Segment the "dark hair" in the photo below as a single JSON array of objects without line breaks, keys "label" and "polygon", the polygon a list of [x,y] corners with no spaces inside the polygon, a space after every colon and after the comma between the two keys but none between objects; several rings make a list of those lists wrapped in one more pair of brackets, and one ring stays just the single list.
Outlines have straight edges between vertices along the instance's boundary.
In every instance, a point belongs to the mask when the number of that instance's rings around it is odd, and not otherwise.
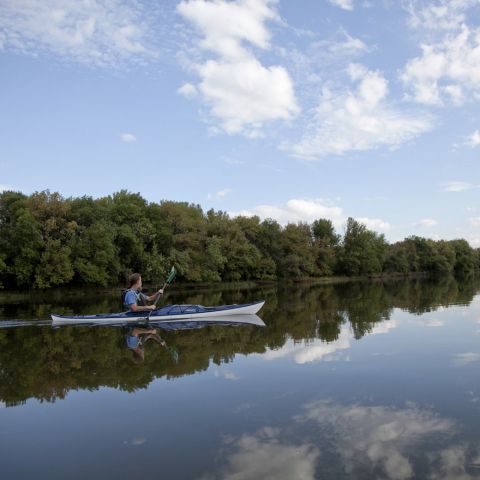
[{"label": "dark hair", "polygon": [[132,273],[128,278],[128,288],[130,288],[136,283],[137,283],[141,276],[139,273]]}]

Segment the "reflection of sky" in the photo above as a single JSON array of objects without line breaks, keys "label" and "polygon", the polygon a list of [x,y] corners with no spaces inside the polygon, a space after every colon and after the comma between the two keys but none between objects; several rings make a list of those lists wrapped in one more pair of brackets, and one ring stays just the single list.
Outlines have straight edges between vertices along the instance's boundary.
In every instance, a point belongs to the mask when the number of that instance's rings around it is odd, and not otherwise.
[{"label": "reflection of sky", "polygon": [[367,463],[372,468],[380,468],[388,479],[401,480],[411,478],[413,471],[413,467],[409,457],[409,451],[413,445],[434,434],[445,434],[453,431],[453,423],[448,420],[439,418],[429,411],[423,411],[413,406],[402,409],[380,406],[340,405],[327,401],[319,401],[307,405],[303,414],[298,417],[301,421],[315,422],[321,430],[331,431],[332,439],[341,458],[346,472],[354,475],[356,466]]},{"label": "reflection of sky", "polygon": [[[476,467],[480,466],[480,445],[462,443],[457,445],[453,439],[458,427],[452,420],[441,417],[431,410],[423,409],[411,404],[401,408],[380,405],[372,406],[353,404],[341,404],[328,400],[320,400],[303,405],[302,413],[291,418],[289,424],[281,428],[264,427],[252,433],[226,439],[219,455],[221,466],[216,475],[205,475],[202,479],[252,480],[261,479],[305,479],[322,478],[320,472],[330,478],[383,478],[393,480],[407,480],[414,477],[421,478],[420,468],[427,473],[426,478],[437,480],[472,480],[478,477]],[[302,443],[291,439],[303,438]],[[331,462],[332,454],[337,461]]]},{"label": "reflection of sky", "polygon": [[480,362],[480,355],[479,353],[469,352],[464,352],[466,353],[461,353],[454,355],[454,363],[459,366],[463,366],[472,363]]},{"label": "reflection of sky", "polygon": [[327,343],[319,339],[305,343],[296,343],[292,340],[288,341],[282,348],[274,350],[269,350],[261,356],[265,359],[270,360],[286,357],[292,357],[296,364],[303,364],[318,361],[348,360],[347,355],[341,355],[342,351],[350,348],[351,341],[353,334],[348,326],[342,326],[338,339],[333,342]]},{"label": "reflection of sky", "polygon": [[207,475],[201,478],[205,480],[220,478],[224,480],[256,480],[260,479],[291,480],[296,479],[309,480],[315,478],[315,465],[320,454],[318,448],[309,444],[299,444],[285,443],[280,440],[281,430],[265,427],[251,435],[242,435],[238,438],[228,440],[227,445],[226,464],[220,476]]},{"label": "reflection of sky", "polygon": [[[267,360],[272,360],[280,358],[289,357],[293,358],[294,362],[298,364],[304,364],[319,361],[349,361],[350,359],[345,351],[351,348],[352,341],[354,337],[353,333],[349,325],[342,325],[338,338],[332,342],[328,342],[318,339],[312,341],[299,343],[292,340],[288,341],[284,346],[278,349],[269,349],[261,356]],[[394,319],[376,323],[367,335],[384,334],[397,327],[397,323]]]}]

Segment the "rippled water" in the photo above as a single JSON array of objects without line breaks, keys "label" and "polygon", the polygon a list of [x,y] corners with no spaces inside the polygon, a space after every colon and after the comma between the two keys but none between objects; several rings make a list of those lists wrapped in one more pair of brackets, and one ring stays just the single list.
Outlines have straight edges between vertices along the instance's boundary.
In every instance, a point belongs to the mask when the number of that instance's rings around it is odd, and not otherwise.
[{"label": "rippled water", "polygon": [[397,281],[283,288],[224,289],[170,293],[169,302],[211,305],[246,302],[264,297],[268,301],[259,314],[267,326],[208,326],[201,328],[157,330],[157,336],[144,334],[141,358],[126,347],[127,329],[119,327],[63,327],[56,329],[33,320],[46,320],[51,312],[82,314],[118,311],[118,295],[111,292],[59,292],[49,297],[2,294],[0,300],[0,364],[0,447],[3,478],[22,478],[265,479],[480,479],[480,282],[474,279],[464,280],[445,279],[440,281]]}]

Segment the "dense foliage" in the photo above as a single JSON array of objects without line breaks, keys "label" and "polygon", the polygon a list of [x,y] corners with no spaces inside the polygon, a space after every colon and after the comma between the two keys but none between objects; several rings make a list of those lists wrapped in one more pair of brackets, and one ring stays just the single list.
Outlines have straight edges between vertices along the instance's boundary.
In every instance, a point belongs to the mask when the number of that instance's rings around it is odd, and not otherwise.
[{"label": "dense foliage", "polygon": [[205,213],[198,205],[169,201],[150,203],[139,195],[123,191],[98,199],[87,197],[65,199],[58,193],[38,192],[28,196],[18,192],[4,191],[0,196],[0,283],[5,287],[25,287],[46,288],[59,285],[81,284],[108,285],[121,283],[129,272],[140,271],[147,282],[159,282],[173,263],[177,267],[179,280],[191,282],[214,282],[224,280],[270,280],[280,278],[320,277],[334,275],[359,276],[393,273],[408,274],[413,272],[469,274],[480,267],[480,253],[463,240],[438,241],[412,236],[394,244],[388,244],[383,235],[373,232],[352,218],[348,219],[344,235],[337,234],[330,219],[318,219],[310,225],[306,223],[290,224],[284,227],[270,219],[262,221],[257,217],[229,217],[225,212],[210,210]]}]

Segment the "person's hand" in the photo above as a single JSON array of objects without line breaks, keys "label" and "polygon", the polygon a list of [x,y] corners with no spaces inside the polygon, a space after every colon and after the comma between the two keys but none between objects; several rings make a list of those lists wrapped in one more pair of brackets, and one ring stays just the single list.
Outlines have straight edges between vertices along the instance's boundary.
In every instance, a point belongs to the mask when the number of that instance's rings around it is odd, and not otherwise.
[{"label": "person's hand", "polygon": [[153,310],[152,311],[157,309],[158,308],[154,305],[150,305],[149,307],[148,305],[149,310]]},{"label": "person's hand", "polygon": [[163,295],[163,289],[159,289],[158,292],[158,294]]}]

